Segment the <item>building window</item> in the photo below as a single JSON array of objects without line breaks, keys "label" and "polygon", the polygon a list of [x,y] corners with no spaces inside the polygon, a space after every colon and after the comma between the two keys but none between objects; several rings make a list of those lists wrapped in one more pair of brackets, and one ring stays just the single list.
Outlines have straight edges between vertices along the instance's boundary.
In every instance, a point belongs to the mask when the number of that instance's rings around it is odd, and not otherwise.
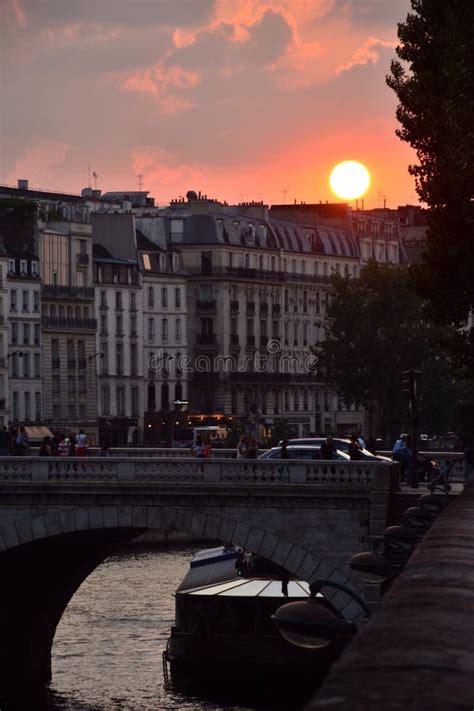
[{"label": "building window", "polygon": [[85,369],[87,364],[86,361],[86,356],[85,341],[81,340],[79,340],[77,344],[78,346],[78,352],[79,368],[81,369]]},{"label": "building window", "polygon": [[284,343],[285,345],[289,345],[289,323],[287,320],[284,325]]},{"label": "building window", "polygon": [[12,377],[17,377],[18,375],[18,354],[14,353],[11,357]]},{"label": "building window", "polygon": [[168,291],[167,287],[162,287],[161,294],[162,292],[162,306],[163,308],[167,308],[168,306]]},{"label": "building window", "polygon": [[136,294],[135,292],[131,292],[130,295],[130,310],[135,310],[136,308]]},{"label": "building window", "polygon": [[29,345],[30,341],[30,324],[28,323],[24,323],[23,326],[23,344],[25,345]]},{"label": "building window", "polygon": [[162,341],[165,342],[168,340],[168,319],[164,318],[162,320]]},{"label": "building window", "polygon": [[134,342],[130,346],[130,367],[131,375],[137,375],[137,366],[138,362],[137,355],[137,346]]},{"label": "building window", "polygon": [[116,301],[116,309],[120,309],[120,311],[123,307],[122,302],[122,292],[118,291],[115,293]]},{"label": "building window", "polygon": [[303,311],[306,313],[308,310],[308,293],[305,289],[305,291],[303,291]]},{"label": "building window", "polygon": [[247,336],[253,336],[254,334],[254,320],[252,319],[247,319]]},{"label": "building window", "polygon": [[35,392],[35,421],[40,422],[42,418],[41,413],[41,393],[39,392]]},{"label": "building window", "polygon": [[137,317],[135,316],[131,316],[130,319],[130,335],[135,336],[137,335]]},{"label": "building window", "polygon": [[105,314],[101,314],[100,319],[100,331],[101,335],[106,335],[107,333],[107,317]]},{"label": "building window", "polygon": [[176,318],[176,323],[175,325],[176,331],[175,335],[177,343],[181,341],[182,334],[181,331],[181,320],[179,317],[177,320]]},{"label": "building window", "polygon": [[74,395],[75,393],[75,379],[74,375],[68,375],[67,379],[68,389],[68,394],[70,395]]},{"label": "building window", "polygon": [[273,320],[272,325],[272,338],[277,339],[279,338],[279,321],[277,320]]},{"label": "building window", "polygon": [[19,419],[19,395],[17,391],[13,391],[12,396],[12,411],[14,421]]},{"label": "building window", "polygon": [[155,303],[154,294],[154,288],[155,287],[152,286],[148,287],[148,307],[150,308],[154,308]]},{"label": "building window", "polygon": [[86,392],[86,380],[85,375],[79,375],[78,380],[78,390],[80,394],[85,394]]},{"label": "building window", "polygon": [[20,260],[20,271],[21,275],[26,276],[27,274],[27,261],[25,260]]},{"label": "building window", "polygon": [[35,346],[40,344],[41,330],[41,325],[39,324],[34,324],[34,342]]},{"label": "building window", "polygon": [[148,321],[148,341],[150,342],[154,342],[155,340],[155,322],[153,318],[149,318]]},{"label": "building window", "polygon": [[134,416],[138,416],[139,414],[139,391],[138,387],[133,386],[131,389],[131,415]]},{"label": "building window", "polygon": [[67,348],[68,368],[73,370],[76,366],[75,359],[75,354],[74,341],[72,340],[68,340],[67,343]]},{"label": "building window", "polygon": [[28,312],[29,310],[29,293],[27,290],[23,290],[22,293],[22,311],[24,312]]},{"label": "building window", "polygon": [[41,358],[39,353],[35,353],[34,356],[34,375],[36,378],[41,377]]},{"label": "building window", "polygon": [[100,293],[100,307],[103,308],[107,308],[107,292],[104,290],[103,289]]},{"label": "building window", "polygon": [[9,273],[11,274],[15,274],[16,271],[15,260],[9,260],[8,265],[9,263]]},{"label": "building window", "polygon": [[284,294],[284,310],[287,311],[289,310],[289,294],[287,289],[285,289]]},{"label": "building window", "polygon": [[123,375],[123,345],[122,343],[118,343],[117,345],[116,343],[116,375],[120,375],[119,376]]},{"label": "building window", "polygon": [[141,256],[143,256],[143,266],[145,270],[151,270],[151,265],[150,258],[149,254],[145,253]]},{"label": "building window", "polygon": [[10,310],[15,311],[17,310],[17,293],[16,289],[12,289],[10,293]]},{"label": "building window", "polygon": [[23,359],[22,357],[23,365],[23,376],[26,377],[30,377],[30,354],[28,353],[23,353]]},{"label": "building window", "polygon": [[16,322],[11,322],[11,343],[13,344],[17,344],[18,342],[18,323]]},{"label": "building window", "polygon": [[40,304],[40,292],[38,291],[34,291],[33,294],[33,311],[35,312],[39,312]]},{"label": "building window", "polygon": [[176,309],[180,309],[181,307],[181,290],[179,287],[175,289],[175,305]]},{"label": "building window", "polygon": [[84,403],[80,403],[79,406],[79,420],[82,421],[86,419],[86,406]]},{"label": "building window", "polygon": [[103,415],[108,415],[110,412],[110,393],[109,386],[102,386],[101,391],[101,410]]},{"label": "building window", "polygon": [[116,317],[116,335],[119,336],[123,336],[123,317],[121,314],[117,314]]},{"label": "building window", "polygon": [[316,293],[316,313],[319,314],[320,314],[321,308],[321,304],[320,293],[318,290]]},{"label": "building window", "polygon": [[125,415],[125,388],[122,386],[118,386],[116,390],[117,406],[117,415]]}]

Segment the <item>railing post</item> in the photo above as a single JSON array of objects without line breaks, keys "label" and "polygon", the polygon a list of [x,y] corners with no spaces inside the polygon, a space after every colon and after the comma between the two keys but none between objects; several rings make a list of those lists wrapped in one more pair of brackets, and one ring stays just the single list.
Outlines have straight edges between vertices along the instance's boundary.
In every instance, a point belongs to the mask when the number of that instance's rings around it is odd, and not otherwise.
[{"label": "railing post", "polygon": [[31,461],[31,479],[35,481],[48,481],[49,477],[49,460],[46,460],[38,458],[38,459]]},{"label": "railing post", "polygon": [[136,462],[134,461],[124,459],[117,462],[117,481],[133,481],[135,478],[135,472]]},{"label": "railing post", "polygon": [[206,482],[219,482],[221,479],[221,471],[223,464],[225,467],[225,462],[208,459],[203,460],[204,465],[203,480]]},{"label": "railing post", "polygon": [[[292,466],[288,468],[289,470],[289,483],[293,483],[304,484],[307,480],[307,469],[306,464],[299,463],[297,464],[292,464]],[[283,463],[286,460],[282,460]]]}]

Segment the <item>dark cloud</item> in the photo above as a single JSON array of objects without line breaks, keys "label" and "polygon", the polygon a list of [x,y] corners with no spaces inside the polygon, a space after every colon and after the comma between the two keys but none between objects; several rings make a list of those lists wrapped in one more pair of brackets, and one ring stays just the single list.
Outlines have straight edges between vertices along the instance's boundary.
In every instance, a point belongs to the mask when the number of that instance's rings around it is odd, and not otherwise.
[{"label": "dark cloud", "polygon": [[393,0],[334,0],[334,3],[328,15],[338,17],[348,17],[352,23],[366,27],[372,25],[382,25],[396,28],[397,23],[403,20],[410,9],[410,0],[398,0],[394,3]]},{"label": "dark cloud", "polygon": [[104,25],[125,26],[131,27],[155,24],[171,26],[196,24],[208,21],[214,6],[214,0],[20,0],[19,4],[25,14],[28,25],[39,28],[82,22],[97,23]]}]

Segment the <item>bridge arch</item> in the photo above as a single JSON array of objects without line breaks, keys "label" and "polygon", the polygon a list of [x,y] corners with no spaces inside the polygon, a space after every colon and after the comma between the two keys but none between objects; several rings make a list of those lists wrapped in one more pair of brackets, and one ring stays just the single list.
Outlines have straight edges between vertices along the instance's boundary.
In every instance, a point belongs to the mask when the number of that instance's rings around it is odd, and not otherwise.
[{"label": "bridge arch", "polygon": [[[272,532],[229,517],[210,514],[188,507],[164,507],[157,504],[131,506],[110,504],[106,506],[90,505],[66,508],[12,521],[0,527],[0,564],[5,584],[0,587],[0,634],[3,642],[0,651],[0,667],[12,684],[43,683],[51,679],[51,651],[56,628],[68,603],[80,585],[97,566],[116,549],[147,530],[175,530],[191,534],[199,538],[217,539],[243,547],[280,566],[308,582],[322,577],[354,587],[344,574],[316,555],[303,547]],[[328,588],[323,591],[346,617],[354,619],[361,612],[347,594]]]}]

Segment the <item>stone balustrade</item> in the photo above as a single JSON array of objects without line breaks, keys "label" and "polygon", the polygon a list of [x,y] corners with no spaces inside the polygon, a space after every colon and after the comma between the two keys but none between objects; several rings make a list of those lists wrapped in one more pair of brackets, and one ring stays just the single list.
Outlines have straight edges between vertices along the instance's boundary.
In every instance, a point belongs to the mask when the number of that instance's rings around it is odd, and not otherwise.
[{"label": "stone balustrade", "polygon": [[150,457],[53,457],[1,457],[0,462],[0,482],[5,481],[53,481],[168,482],[251,483],[310,484],[328,486],[347,486],[359,488],[374,489],[376,482],[386,482],[382,488],[388,491],[396,485],[398,466],[383,462],[360,461],[348,462],[315,460],[307,463],[297,460],[243,460],[214,458],[209,459],[182,457],[154,459]]}]

